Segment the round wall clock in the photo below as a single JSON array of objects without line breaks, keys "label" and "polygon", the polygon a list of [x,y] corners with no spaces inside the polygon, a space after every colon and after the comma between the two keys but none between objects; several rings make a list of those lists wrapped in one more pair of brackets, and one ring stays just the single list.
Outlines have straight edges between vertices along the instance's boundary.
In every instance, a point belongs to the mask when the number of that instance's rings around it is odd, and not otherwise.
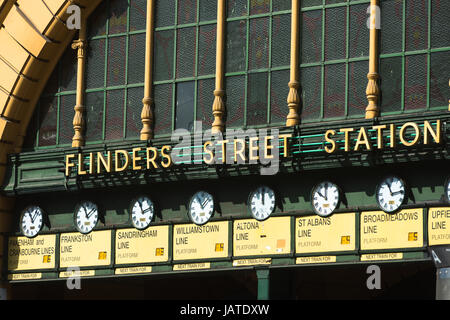
[{"label": "round wall clock", "polygon": [[84,234],[86,234],[90,232],[94,229],[98,222],[99,216],[98,206],[94,203],[89,201],[82,201],[75,209],[75,225],[78,231]]},{"label": "round wall clock", "polygon": [[192,197],[189,204],[188,211],[188,216],[192,222],[198,225],[202,225],[208,222],[212,216],[214,212],[214,200],[212,195],[204,191],[197,191]]},{"label": "round wall clock", "polygon": [[140,196],[132,201],[131,206],[130,213],[131,221],[133,225],[136,229],[142,230],[148,227],[153,219],[154,211],[154,206],[152,201],[148,197],[144,196]]},{"label": "round wall clock", "polygon": [[340,194],[339,189],[337,185],[333,183],[328,181],[324,181],[315,186],[312,191],[311,196],[311,203],[314,211],[317,214],[324,217],[332,214],[337,207],[340,201]]},{"label": "round wall clock", "polygon": [[379,208],[385,212],[389,213],[393,213],[399,209],[403,203],[405,199],[406,191],[406,187],[404,181],[398,177],[394,176],[387,176],[378,186],[376,190],[376,198]]},{"label": "round wall clock", "polygon": [[275,208],[275,195],[274,191],[270,188],[266,186],[260,186],[254,191],[250,193],[248,201],[249,209],[253,217],[257,220],[262,221],[268,218],[274,212]]},{"label": "round wall clock", "polygon": [[20,228],[22,233],[27,237],[31,238],[36,236],[41,230],[43,226],[43,219],[44,215],[43,211],[40,207],[32,205],[28,207],[23,210],[20,219]]}]

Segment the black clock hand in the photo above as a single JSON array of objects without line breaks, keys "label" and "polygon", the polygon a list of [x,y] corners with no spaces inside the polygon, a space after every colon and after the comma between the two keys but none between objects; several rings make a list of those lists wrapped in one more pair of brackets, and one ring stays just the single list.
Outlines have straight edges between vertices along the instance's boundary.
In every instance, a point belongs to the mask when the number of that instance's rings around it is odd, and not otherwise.
[{"label": "black clock hand", "polygon": [[91,209],[87,215],[88,220],[92,214],[91,213],[96,210],[95,209],[94,207],[93,209]]}]

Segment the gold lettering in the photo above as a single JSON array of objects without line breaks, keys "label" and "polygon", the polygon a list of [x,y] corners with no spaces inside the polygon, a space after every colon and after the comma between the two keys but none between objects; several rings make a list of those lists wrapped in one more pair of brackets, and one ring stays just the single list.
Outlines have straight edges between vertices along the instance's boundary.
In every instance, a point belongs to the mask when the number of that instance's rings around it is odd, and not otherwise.
[{"label": "gold lettering", "polygon": [[364,127],[361,127],[359,132],[356,144],[354,150],[357,151],[358,151],[360,145],[363,144],[366,146],[366,150],[370,152],[371,148],[367,135],[366,131]]},{"label": "gold lettering", "polygon": [[103,167],[108,173],[111,172],[112,161],[111,152],[112,151],[108,151],[107,154],[107,159],[104,158],[102,153],[101,152],[97,152],[97,172],[98,174],[102,173],[102,170],[101,165],[103,165]]},{"label": "gold lettering", "polygon": [[343,128],[345,129],[340,129],[340,132],[344,132],[345,134],[345,149],[343,149],[347,152],[348,152],[350,148],[349,147],[349,133],[354,131],[354,129],[352,128]]},{"label": "gold lettering", "polygon": [[288,147],[287,138],[293,137],[292,136],[292,134],[283,134],[278,136],[281,138],[283,138],[283,148],[284,146],[283,153],[285,158],[288,157]]},{"label": "gold lettering", "polygon": [[170,154],[166,153],[165,154],[165,150],[169,151],[170,153],[171,147],[166,145],[161,148],[161,154],[162,158],[163,158],[167,159],[167,162],[162,161],[161,164],[164,168],[168,168],[169,167],[173,164]]},{"label": "gold lettering", "polygon": [[230,142],[228,141],[230,140],[224,140],[217,142],[222,145],[222,163],[225,163],[226,156],[225,147],[226,143]]},{"label": "gold lettering", "polygon": [[[419,128],[417,124],[412,122],[407,122],[401,127],[400,132],[400,141],[406,146],[412,146],[415,144],[416,144],[420,137],[420,132]],[[411,141],[409,142],[405,140],[404,134],[407,127],[412,127],[415,131],[415,138]]]},{"label": "gold lettering", "polygon": [[82,153],[79,153],[78,156],[78,173],[79,175],[83,175],[87,174],[87,171],[83,170],[84,166],[84,161]]},{"label": "gold lettering", "polygon": [[[146,150],[147,160],[147,170],[151,169],[150,168],[150,162],[153,166],[153,168],[157,169],[158,167],[157,163],[155,161],[156,158],[158,153],[156,148],[152,147],[148,147]],[[150,152],[152,152],[152,157],[150,157]]]},{"label": "gold lettering", "polygon": [[[243,139],[235,139],[234,142],[234,161],[237,162],[237,157],[238,153],[244,163],[246,161],[245,152],[245,140]],[[238,150],[237,146],[238,142],[240,144],[240,148]]]},{"label": "gold lettering", "polygon": [[75,158],[75,155],[73,154],[68,154],[70,155],[66,155],[65,175],[68,176],[70,175],[70,168],[75,166],[75,164],[70,161],[71,159]]},{"label": "gold lettering", "polygon": [[[254,160],[259,160],[259,154],[258,156],[259,148],[257,141],[260,139],[257,137],[249,137],[249,160],[253,161]],[[254,154],[255,150],[257,152],[256,155]],[[254,143],[255,142],[257,143]]]},{"label": "gold lettering", "polygon": [[137,166],[137,161],[143,160],[142,159],[142,157],[138,156],[137,155],[138,152],[142,150],[142,148],[133,148],[132,152],[132,156],[133,170],[142,170],[142,166],[138,165]]},{"label": "gold lettering", "polygon": [[440,120],[437,120],[436,123],[436,131],[433,131],[433,130],[430,123],[427,121],[424,122],[424,144],[426,145],[429,143],[428,138],[428,133],[430,133],[435,143],[440,144],[441,142],[441,125]]},{"label": "gold lettering", "polygon": [[332,130],[327,130],[325,134],[325,140],[330,143],[331,143],[332,147],[330,148],[327,146],[325,146],[325,150],[327,153],[331,153],[335,152],[336,148],[336,142],[333,140],[329,138],[329,134],[334,135],[336,134],[336,131]]},{"label": "gold lettering", "polygon": [[273,149],[273,145],[269,144],[268,142],[269,140],[273,140],[275,138],[272,136],[265,136],[264,139],[264,158],[267,159],[273,159],[274,157],[271,150],[271,154],[269,156],[268,152],[268,149]]},{"label": "gold lettering", "polygon": [[382,149],[383,147],[383,134],[382,130],[387,128],[386,125],[375,125],[377,126],[373,126],[372,129],[377,130],[377,147],[378,149]]},{"label": "gold lettering", "polygon": [[210,156],[210,158],[208,160],[205,155],[203,158],[203,161],[207,164],[211,164],[213,162],[214,158],[214,154],[213,154],[212,150],[208,149],[207,146],[211,146],[212,144],[212,142],[210,141],[206,141],[203,148],[205,153],[209,154]]},{"label": "gold lettering", "polygon": [[[123,150],[116,150],[115,153],[115,170],[116,172],[120,172],[126,170],[129,164],[129,155],[127,151]],[[124,156],[125,160],[125,162],[122,167],[118,167],[120,166],[120,158],[119,156],[120,154]]]},{"label": "gold lettering", "polygon": [[390,146],[391,148],[395,148],[395,133],[396,129],[394,124],[390,124]]}]

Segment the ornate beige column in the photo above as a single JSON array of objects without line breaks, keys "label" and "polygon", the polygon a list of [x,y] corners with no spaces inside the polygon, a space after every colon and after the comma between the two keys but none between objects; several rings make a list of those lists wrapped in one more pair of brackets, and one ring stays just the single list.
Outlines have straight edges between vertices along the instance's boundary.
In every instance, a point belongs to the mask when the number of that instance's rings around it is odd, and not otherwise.
[{"label": "ornate beige column", "polygon": [[379,111],[380,113],[378,102],[379,100],[380,90],[377,82],[379,77],[378,70],[378,31],[377,27],[380,22],[376,19],[380,19],[379,15],[379,11],[378,0],[371,0],[370,9],[370,37],[369,60],[369,72],[367,76],[368,80],[368,84],[366,90],[366,94],[368,101],[368,105],[366,109],[366,113],[365,118],[370,119],[379,116]]},{"label": "ornate beige column", "polygon": [[153,132],[152,128],[153,124],[153,114],[152,107],[153,103],[152,92],[152,80],[153,76],[152,71],[153,61],[154,31],[154,0],[147,0],[147,12],[146,33],[145,74],[144,87],[144,91],[143,106],[141,114],[141,120],[143,124],[143,127],[140,134],[140,140],[149,140],[153,138]]},{"label": "ornate beige column", "polygon": [[75,112],[73,123],[73,127],[75,132],[72,141],[72,147],[80,147],[85,145],[85,139],[83,133],[85,123],[83,115],[85,109],[84,102],[85,80],[86,49],[87,48],[86,33],[86,19],[82,19],[81,24],[81,28],[79,31],[79,39],[74,41],[72,44],[72,49],[77,50],[77,57],[78,61],[77,70],[77,79],[76,100],[76,104],[74,108]]},{"label": "ornate beige column", "polygon": [[224,100],[225,90],[224,86],[225,70],[225,35],[226,11],[225,0],[218,0],[217,7],[217,15],[216,60],[216,68],[215,89],[214,94],[215,98],[212,109],[213,111],[214,121],[212,124],[212,132],[223,132],[225,124],[224,123],[223,118],[226,113]]},{"label": "ornate beige column", "polygon": [[291,29],[291,54],[290,77],[290,81],[288,85],[290,89],[287,101],[289,109],[289,112],[287,117],[286,126],[294,126],[300,123],[300,119],[298,112],[299,107],[300,103],[300,97],[298,92],[300,85],[298,76],[299,76],[299,30],[300,8],[300,0],[292,0]]}]

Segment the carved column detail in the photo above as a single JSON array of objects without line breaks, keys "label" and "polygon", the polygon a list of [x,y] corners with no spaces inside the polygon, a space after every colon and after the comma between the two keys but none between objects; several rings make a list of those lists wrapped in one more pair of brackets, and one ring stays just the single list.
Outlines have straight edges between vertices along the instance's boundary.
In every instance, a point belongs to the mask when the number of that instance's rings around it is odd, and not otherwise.
[{"label": "carved column detail", "polygon": [[368,105],[366,109],[365,119],[371,119],[379,116],[380,111],[379,108],[379,100],[380,90],[378,84],[379,73],[378,72],[378,36],[379,18],[380,10],[378,4],[378,0],[371,0],[370,15],[370,37],[369,60],[369,72],[367,76],[368,80],[368,84],[366,90],[366,94],[368,101]]},{"label": "carved column detail", "polygon": [[290,76],[290,81],[288,85],[290,89],[287,100],[289,111],[286,122],[286,126],[294,126],[300,124],[299,110],[300,102],[299,89],[300,85],[298,77],[299,73],[298,71],[299,65],[299,39],[300,0],[292,0],[291,32],[291,53]]},{"label": "carved column detail", "polygon": [[81,23],[81,28],[79,31],[79,39],[74,41],[71,46],[73,50],[77,50],[77,79],[76,100],[76,104],[74,108],[75,113],[73,121],[74,135],[72,141],[72,147],[79,147],[84,146],[85,142],[84,132],[85,123],[83,114],[85,109],[84,103],[85,79],[86,51],[87,47],[86,34],[86,21],[84,18]]},{"label": "carved column detail", "polygon": [[212,124],[212,132],[223,132],[224,130],[225,124],[223,120],[226,110],[224,99],[225,92],[224,85],[225,63],[224,65],[225,57],[225,29],[226,19],[225,0],[218,0],[217,7],[217,27],[216,60],[216,76],[214,96],[215,97],[212,109],[214,118],[214,122]]},{"label": "carved column detail", "polygon": [[153,76],[152,71],[153,61],[154,53],[153,55],[154,37],[154,0],[147,0],[147,11],[146,34],[146,42],[145,65],[144,95],[143,101],[143,106],[141,114],[141,119],[143,127],[140,133],[140,140],[149,140],[153,138],[153,130],[152,128],[154,119],[153,114],[152,82]]}]

